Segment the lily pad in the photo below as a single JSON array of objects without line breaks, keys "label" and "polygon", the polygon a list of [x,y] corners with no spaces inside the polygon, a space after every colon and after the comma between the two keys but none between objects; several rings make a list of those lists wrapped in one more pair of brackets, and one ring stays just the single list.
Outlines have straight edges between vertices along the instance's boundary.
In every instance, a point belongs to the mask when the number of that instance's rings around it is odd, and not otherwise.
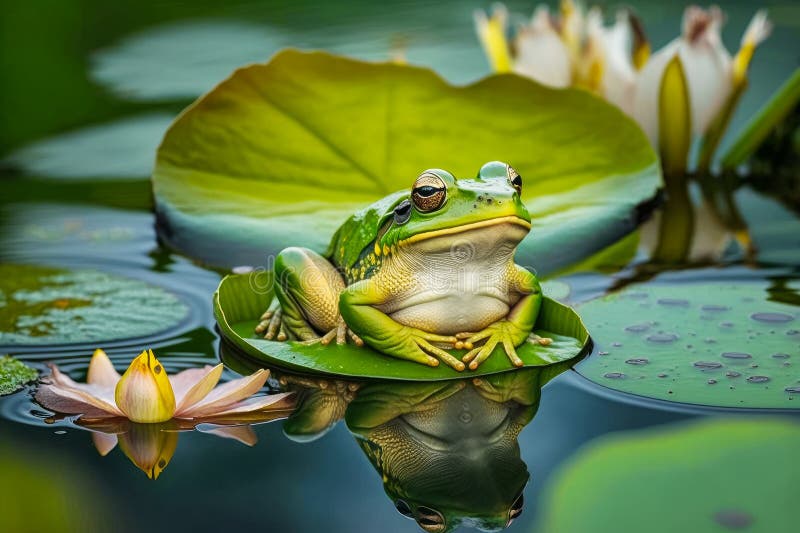
[{"label": "lily pad", "polygon": [[90,270],[64,270],[28,265],[0,264],[0,345],[39,345],[110,341],[150,335],[164,331],[181,323],[188,316],[188,308],[172,293],[141,281]]},{"label": "lily pad", "polygon": [[38,372],[24,363],[8,355],[0,357],[0,396],[7,395],[15,392],[20,389],[26,384],[37,378]]},{"label": "lily pad", "polygon": [[673,427],[612,436],[591,444],[556,477],[552,490],[548,490],[544,518],[537,531],[552,533],[608,533],[624,531],[645,531],[649,533],[746,531],[750,533],[789,531],[796,527],[797,513],[795,502],[796,470],[790,466],[796,463],[796,444],[800,436],[800,425],[786,420],[715,420],[677,429]]},{"label": "lily pad", "polygon": [[513,74],[495,75],[468,86],[452,86],[428,69],[388,63],[368,63],[319,52],[307,53],[289,50],[276,54],[269,63],[245,66],[185,110],[169,129],[159,148],[153,180],[161,237],[178,250],[212,265],[263,264],[264,257],[288,246],[305,246],[323,253],[337,227],[356,210],[388,194],[408,188],[423,169],[445,168],[458,177],[474,177],[485,161],[500,160],[512,163],[524,178],[523,197],[533,217],[533,233],[520,244],[517,262],[534,267],[542,274],[564,268],[603,249],[633,231],[649,208],[661,184],[658,161],[641,129],[619,110],[582,90],[554,90]]},{"label": "lily pad", "polygon": [[800,408],[800,307],[771,300],[767,284],[755,282],[740,283],[658,284],[631,287],[620,292],[586,303],[580,307],[581,315],[591,331],[596,348],[594,354],[577,367],[578,372],[594,382],[615,390],[667,401],[725,407],[756,408]]},{"label": "lily pad", "polygon": [[[437,367],[431,367],[390,357],[366,346],[358,347],[351,344],[341,345],[305,345],[295,342],[266,341],[253,333],[260,316],[273,299],[272,276],[270,272],[259,271],[247,274],[225,276],[214,295],[214,313],[223,337],[246,355],[265,364],[301,372],[359,378],[372,378],[428,381],[454,379],[499,373],[516,369],[499,347],[476,371],[458,372],[442,364]],[[516,350],[527,367],[543,366],[579,357],[590,343],[588,334],[577,314],[570,308],[546,297],[534,330],[539,335],[553,338],[554,342],[549,346],[527,343]],[[466,350],[452,350],[453,355],[463,355]]]}]

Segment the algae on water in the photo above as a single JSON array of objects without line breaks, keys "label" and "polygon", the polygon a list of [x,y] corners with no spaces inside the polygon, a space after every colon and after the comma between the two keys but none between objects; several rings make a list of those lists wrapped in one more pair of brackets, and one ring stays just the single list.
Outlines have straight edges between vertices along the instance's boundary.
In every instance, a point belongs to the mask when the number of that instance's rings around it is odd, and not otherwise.
[{"label": "algae on water", "polygon": [[24,363],[8,355],[0,357],[0,396],[11,394],[22,388],[25,384],[37,379],[38,372]]}]

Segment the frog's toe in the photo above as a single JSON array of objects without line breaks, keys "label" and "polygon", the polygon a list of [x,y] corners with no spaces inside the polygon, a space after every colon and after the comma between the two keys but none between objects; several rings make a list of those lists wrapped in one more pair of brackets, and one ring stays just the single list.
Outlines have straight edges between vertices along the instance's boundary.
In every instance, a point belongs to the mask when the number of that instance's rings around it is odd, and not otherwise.
[{"label": "frog's toe", "polygon": [[347,328],[347,333],[348,335],[356,346],[362,346],[364,345],[364,341],[354,332],[351,329]]},{"label": "frog's toe", "polygon": [[[270,313],[271,314],[266,327],[266,332],[263,338],[269,340],[278,337],[277,340],[285,340],[286,336],[282,323],[282,310],[278,309]],[[283,333],[283,339],[279,338]],[[256,331],[258,332],[258,327]]]},{"label": "frog's toe", "polygon": [[332,329],[322,336],[319,340],[320,344],[326,345],[330,343],[333,339],[337,338],[338,331],[338,327],[333,329]]},{"label": "frog's toe", "polygon": [[535,333],[531,333],[528,337],[528,340],[533,343],[545,346],[551,345],[554,339],[546,337],[541,337]]}]

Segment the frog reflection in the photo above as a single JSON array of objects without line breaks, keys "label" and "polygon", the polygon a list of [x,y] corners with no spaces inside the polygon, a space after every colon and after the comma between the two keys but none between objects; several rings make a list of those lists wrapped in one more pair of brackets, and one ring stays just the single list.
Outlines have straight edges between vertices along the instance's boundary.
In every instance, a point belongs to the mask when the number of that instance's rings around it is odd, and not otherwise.
[{"label": "frog reflection", "polygon": [[385,491],[399,512],[414,521],[426,531],[439,533],[452,530],[462,524],[488,531],[503,529],[522,513],[524,503],[522,494],[529,478],[527,467],[521,459],[517,438],[523,427],[531,421],[537,410],[542,385],[570,366],[563,364],[548,367],[527,369],[480,378],[438,382],[373,382],[359,386],[332,382],[320,387],[320,380],[283,376],[282,381],[295,389],[302,380],[305,388],[300,405],[284,426],[287,435],[296,440],[310,440],[326,432],[343,413],[348,427],[359,445],[382,478]]}]

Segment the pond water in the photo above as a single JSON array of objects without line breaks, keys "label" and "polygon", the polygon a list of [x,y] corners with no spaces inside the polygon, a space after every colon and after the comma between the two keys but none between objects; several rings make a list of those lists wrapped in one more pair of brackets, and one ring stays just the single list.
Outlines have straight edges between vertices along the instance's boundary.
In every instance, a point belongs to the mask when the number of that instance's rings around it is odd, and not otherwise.
[{"label": "pond water", "polygon": [[[430,66],[456,84],[476,79],[488,70],[471,26],[474,2],[400,2],[392,9],[370,2],[325,3],[314,0],[299,2],[185,2],[50,3],[46,9],[21,1],[5,10],[2,33],[8,41],[37,33],[36,44],[2,53],[4,76],[0,83],[7,126],[0,134],[4,160],[0,201],[0,262],[71,268],[90,268],[147,282],[175,293],[190,311],[177,326],[151,336],[107,343],[103,347],[120,366],[146,346],[155,350],[169,372],[219,360],[221,348],[210,301],[222,273],[202,267],[162,246],[156,236],[148,176],[158,143],[172,116],[240,64],[264,59],[283,46],[323,48],[367,59],[383,59],[395,46],[407,47],[409,61]],[[527,402],[494,402],[468,379],[438,403],[430,421],[398,406],[410,392],[387,385],[327,383],[290,376],[271,381],[271,387],[295,389],[307,402],[307,418],[253,425],[258,442],[253,448],[203,431],[180,432],[176,451],[155,483],[149,479],[119,449],[101,457],[87,432],[68,419],[54,419],[33,402],[28,389],[0,399],[1,452],[42,467],[49,480],[71,492],[72,512],[101,530],[206,531],[258,528],[279,531],[415,531],[419,528],[395,508],[398,490],[408,499],[440,500],[443,515],[483,514],[472,525],[505,525],[508,509],[523,491],[524,509],[509,531],[533,531],[552,474],[585,444],[607,434],[710,416],[719,411],[626,396],[595,385],[567,367],[539,393],[540,379],[531,373]],[[730,247],[714,258],[683,266],[658,278],[677,284],[723,280],[733,283],[767,282],[772,295],[797,305],[800,274],[800,224],[794,214],[776,201],[743,188],[734,196],[759,251],[750,258]],[[759,50],[753,64],[751,84],[731,128],[735,132],[797,65],[800,12],[790,1],[772,5],[775,33]],[[633,264],[609,273],[574,273],[559,280],[569,285],[569,301],[581,302],[650,275],[641,252]],[[94,344],[83,344],[0,348],[42,370],[49,361],[81,380]],[[677,3],[643,2],[637,6],[656,48],[677,33],[682,7]],[[370,427],[340,421],[350,400],[357,403],[367,389],[386,412]],[[730,24],[724,38],[732,50],[754,8],[751,2],[722,2]],[[488,474],[448,464],[447,446],[469,441],[476,468],[492,465]],[[371,441],[397,442],[396,456],[377,461]],[[458,499],[473,502],[469,510],[448,507],[447,495],[462,494],[466,485],[480,491]],[[400,470],[398,485],[384,488],[381,474],[373,463]],[[21,504],[29,513],[46,512],[48,501],[29,500]],[[509,2],[512,11],[528,13],[533,7],[526,2]],[[148,450],[163,444],[143,436],[137,445]],[[800,357],[794,338],[786,345],[793,358]],[[239,369],[235,354],[227,353],[224,362]],[[414,461],[402,456],[406,449],[417,450]]]}]

